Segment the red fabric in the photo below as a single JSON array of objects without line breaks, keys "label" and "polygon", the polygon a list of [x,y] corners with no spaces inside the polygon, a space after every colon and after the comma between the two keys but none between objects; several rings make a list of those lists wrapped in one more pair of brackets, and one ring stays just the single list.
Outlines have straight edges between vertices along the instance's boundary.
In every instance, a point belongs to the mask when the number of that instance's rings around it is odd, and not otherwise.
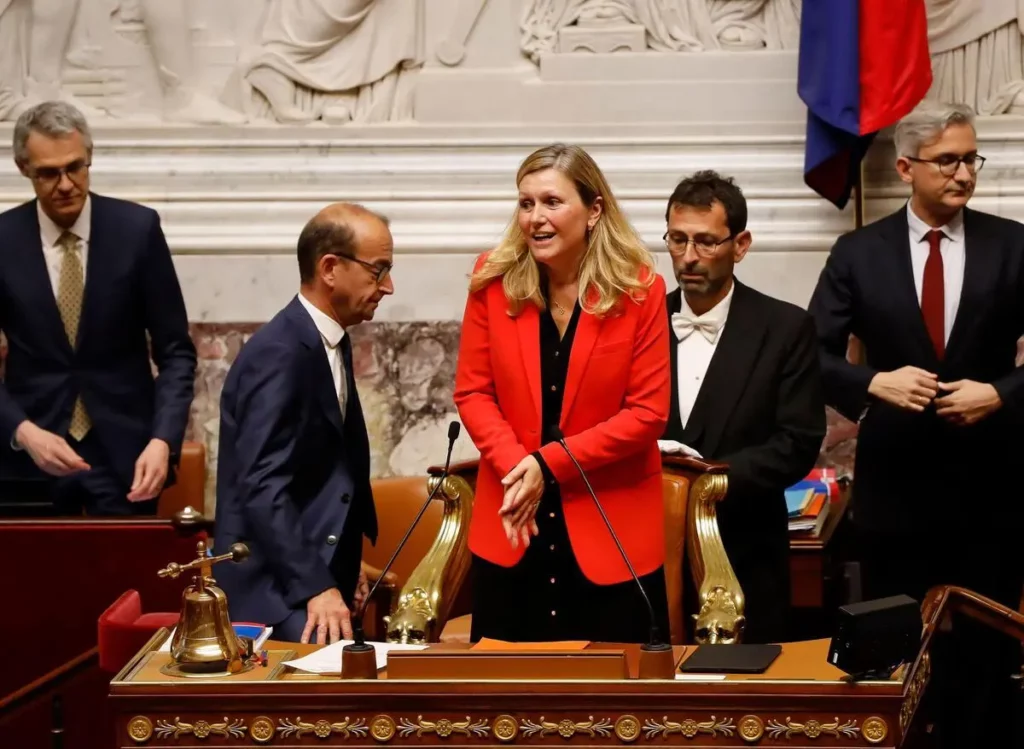
[{"label": "red fabric", "polygon": [[[654,572],[664,562],[664,544],[651,541],[663,537],[661,461],[657,443],[668,418],[671,382],[664,280],[658,276],[642,301],[625,300],[615,314],[600,318],[581,312],[570,357],[560,425],[570,449],[582,465],[638,575]],[[500,279],[469,296],[463,320],[454,397],[461,419],[481,454],[469,543],[472,552],[496,564],[511,566],[522,557],[524,547],[513,548],[506,537],[497,512],[504,496],[500,481],[523,457],[540,448],[541,406],[538,308],[530,303],[517,317],[510,316]],[[583,573],[595,583],[608,584],[629,580],[629,572],[570,458],[556,442],[539,450],[561,487],[565,519],[572,546]]]},{"label": "red fabric", "polygon": [[943,262],[940,250],[941,239],[944,235],[941,230],[931,230],[926,235],[929,242],[929,254],[925,263],[921,297],[921,308],[927,330],[937,355],[940,360],[944,357],[945,335],[944,306],[944,283]]},{"label": "red fabric", "polygon": [[133,658],[160,627],[175,627],[179,618],[177,613],[164,612],[143,614],[140,594],[133,589],[124,593],[100,615],[98,622],[98,635],[99,665],[102,670],[111,674],[116,673]]},{"label": "red fabric", "polygon": [[860,133],[864,135],[875,132],[893,124],[913,109],[924,98],[931,86],[933,78],[928,44],[926,11],[924,0],[860,0],[859,16],[860,90]]}]

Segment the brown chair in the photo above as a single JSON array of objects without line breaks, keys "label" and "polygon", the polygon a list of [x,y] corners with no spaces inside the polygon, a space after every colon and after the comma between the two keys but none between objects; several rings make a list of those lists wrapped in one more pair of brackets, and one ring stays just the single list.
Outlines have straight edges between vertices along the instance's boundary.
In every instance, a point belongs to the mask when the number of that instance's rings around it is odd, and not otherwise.
[{"label": "brown chair", "polygon": [[[687,559],[699,593],[700,609],[696,614],[695,636],[700,641],[728,643],[740,640],[743,623],[743,603],[742,592],[729,563],[718,530],[714,505],[725,496],[727,482],[726,465],[685,457],[665,457],[663,483],[665,503],[666,584],[669,606],[670,627],[669,638],[673,644],[684,644],[686,637],[683,597],[683,577]],[[471,622],[467,615],[449,620],[436,630],[441,641],[468,642]],[[451,467],[451,479],[464,483],[463,502],[471,504],[477,469],[477,461],[468,461]],[[458,527],[458,543],[468,567],[468,553],[465,549],[465,536],[468,530],[468,515]],[[440,591],[440,599],[453,606],[457,593],[442,584]],[[395,609],[402,611],[407,592],[404,588]],[[458,589],[463,587],[463,574],[458,580]],[[436,467],[429,470],[436,476],[441,470]],[[426,564],[422,572],[427,573],[432,564]]]},{"label": "brown chair", "polygon": [[157,517],[169,519],[189,505],[201,514],[205,515],[205,489],[207,473],[206,462],[206,449],[203,443],[196,441],[185,441],[182,446],[182,452],[176,476],[176,483],[171,487],[163,491],[158,501]]}]

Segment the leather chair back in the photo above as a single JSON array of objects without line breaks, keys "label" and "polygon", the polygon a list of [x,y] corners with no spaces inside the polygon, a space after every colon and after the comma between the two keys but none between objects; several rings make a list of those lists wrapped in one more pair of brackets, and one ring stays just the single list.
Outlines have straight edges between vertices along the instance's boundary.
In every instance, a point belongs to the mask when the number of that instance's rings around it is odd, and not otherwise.
[{"label": "leather chair back", "polygon": [[674,645],[685,644],[685,613],[683,590],[686,571],[686,539],[688,498],[691,482],[681,474],[663,473],[664,525],[666,552],[664,571],[666,584],[669,615],[669,640]]},{"label": "leather chair back", "polygon": [[[379,570],[384,567],[427,498],[427,482],[425,476],[376,478],[372,484],[379,529],[376,545],[372,545],[364,538],[363,561]],[[444,506],[443,499],[434,499],[412,533],[405,547],[391,568],[397,579],[396,590],[400,590],[414,569],[430,548],[439,532]]]},{"label": "leather chair back", "polygon": [[157,516],[161,518],[170,518],[187,506],[191,506],[201,514],[205,515],[205,489],[207,472],[206,465],[206,449],[203,443],[196,441],[187,441],[183,443],[179,466],[176,473],[176,483],[171,487],[163,491],[158,502]]}]

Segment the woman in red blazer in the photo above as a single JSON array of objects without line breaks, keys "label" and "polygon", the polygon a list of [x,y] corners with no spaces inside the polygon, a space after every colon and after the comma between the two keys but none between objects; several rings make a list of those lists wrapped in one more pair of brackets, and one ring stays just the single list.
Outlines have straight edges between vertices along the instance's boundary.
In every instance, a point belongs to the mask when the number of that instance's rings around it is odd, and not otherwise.
[{"label": "woman in red blazer", "polygon": [[463,321],[454,397],[461,419],[481,454],[469,540],[473,558],[472,640],[487,637],[513,641],[580,640],[644,643],[648,638],[649,622],[645,605],[572,459],[557,441],[558,428],[589,479],[653,605],[661,632],[667,631],[661,465],[657,441],[668,419],[671,377],[664,281],[655,271],[653,258],[623,215],[598,166],[582,148],[558,144],[537,150],[524,161],[517,174],[518,211],[499,247],[477,260]]}]

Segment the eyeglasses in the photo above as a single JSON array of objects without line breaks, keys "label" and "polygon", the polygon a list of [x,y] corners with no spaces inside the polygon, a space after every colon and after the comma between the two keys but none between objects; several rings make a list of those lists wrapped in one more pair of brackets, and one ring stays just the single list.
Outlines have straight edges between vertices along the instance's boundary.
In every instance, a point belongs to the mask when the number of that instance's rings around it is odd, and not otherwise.
[{"label": "eyeglasses", "polygon": [[65,175],[73,182],[78,183],[85,175],[87,171],[91,166],[91,162],[81,159],[72,162],[62,167],[39,167],[27,170],[28,175],[32,180],[42,184],[58,184]]},{"label": "eyeglasses", "polygon": [[947,177],[951,177],[955,175],[959,169],[960,164],[963,163],[971,173],[976,173],[981,170],[986,159],[978,154],[968,154],[964,156],[959,156],[951,154],[943,154],[933,159],[923,159],[912,157],[906,157],[913,162],[934,164],[942,175]]},{"label": "eyeglasses", "polygon": [[388,277],[392,269],[393,265],[388,263],[382,264],[373,264],[347,255],[331,253],[338,257],[345,260],[354,262],[366,268],[374,274],[375,281],[378,285],[383,283]]},{"label": "eyeglasses", "polygon": [[705,257],[713,256],[717,250],[719,246],[733,239],[735,235],[731,234],[727,237],[714,243],[694,240],[687,237],[673,236],[668,231],[662,236],[670,254],[681,256],[685,254],[688,245],[692,244],[698,255]]}]

